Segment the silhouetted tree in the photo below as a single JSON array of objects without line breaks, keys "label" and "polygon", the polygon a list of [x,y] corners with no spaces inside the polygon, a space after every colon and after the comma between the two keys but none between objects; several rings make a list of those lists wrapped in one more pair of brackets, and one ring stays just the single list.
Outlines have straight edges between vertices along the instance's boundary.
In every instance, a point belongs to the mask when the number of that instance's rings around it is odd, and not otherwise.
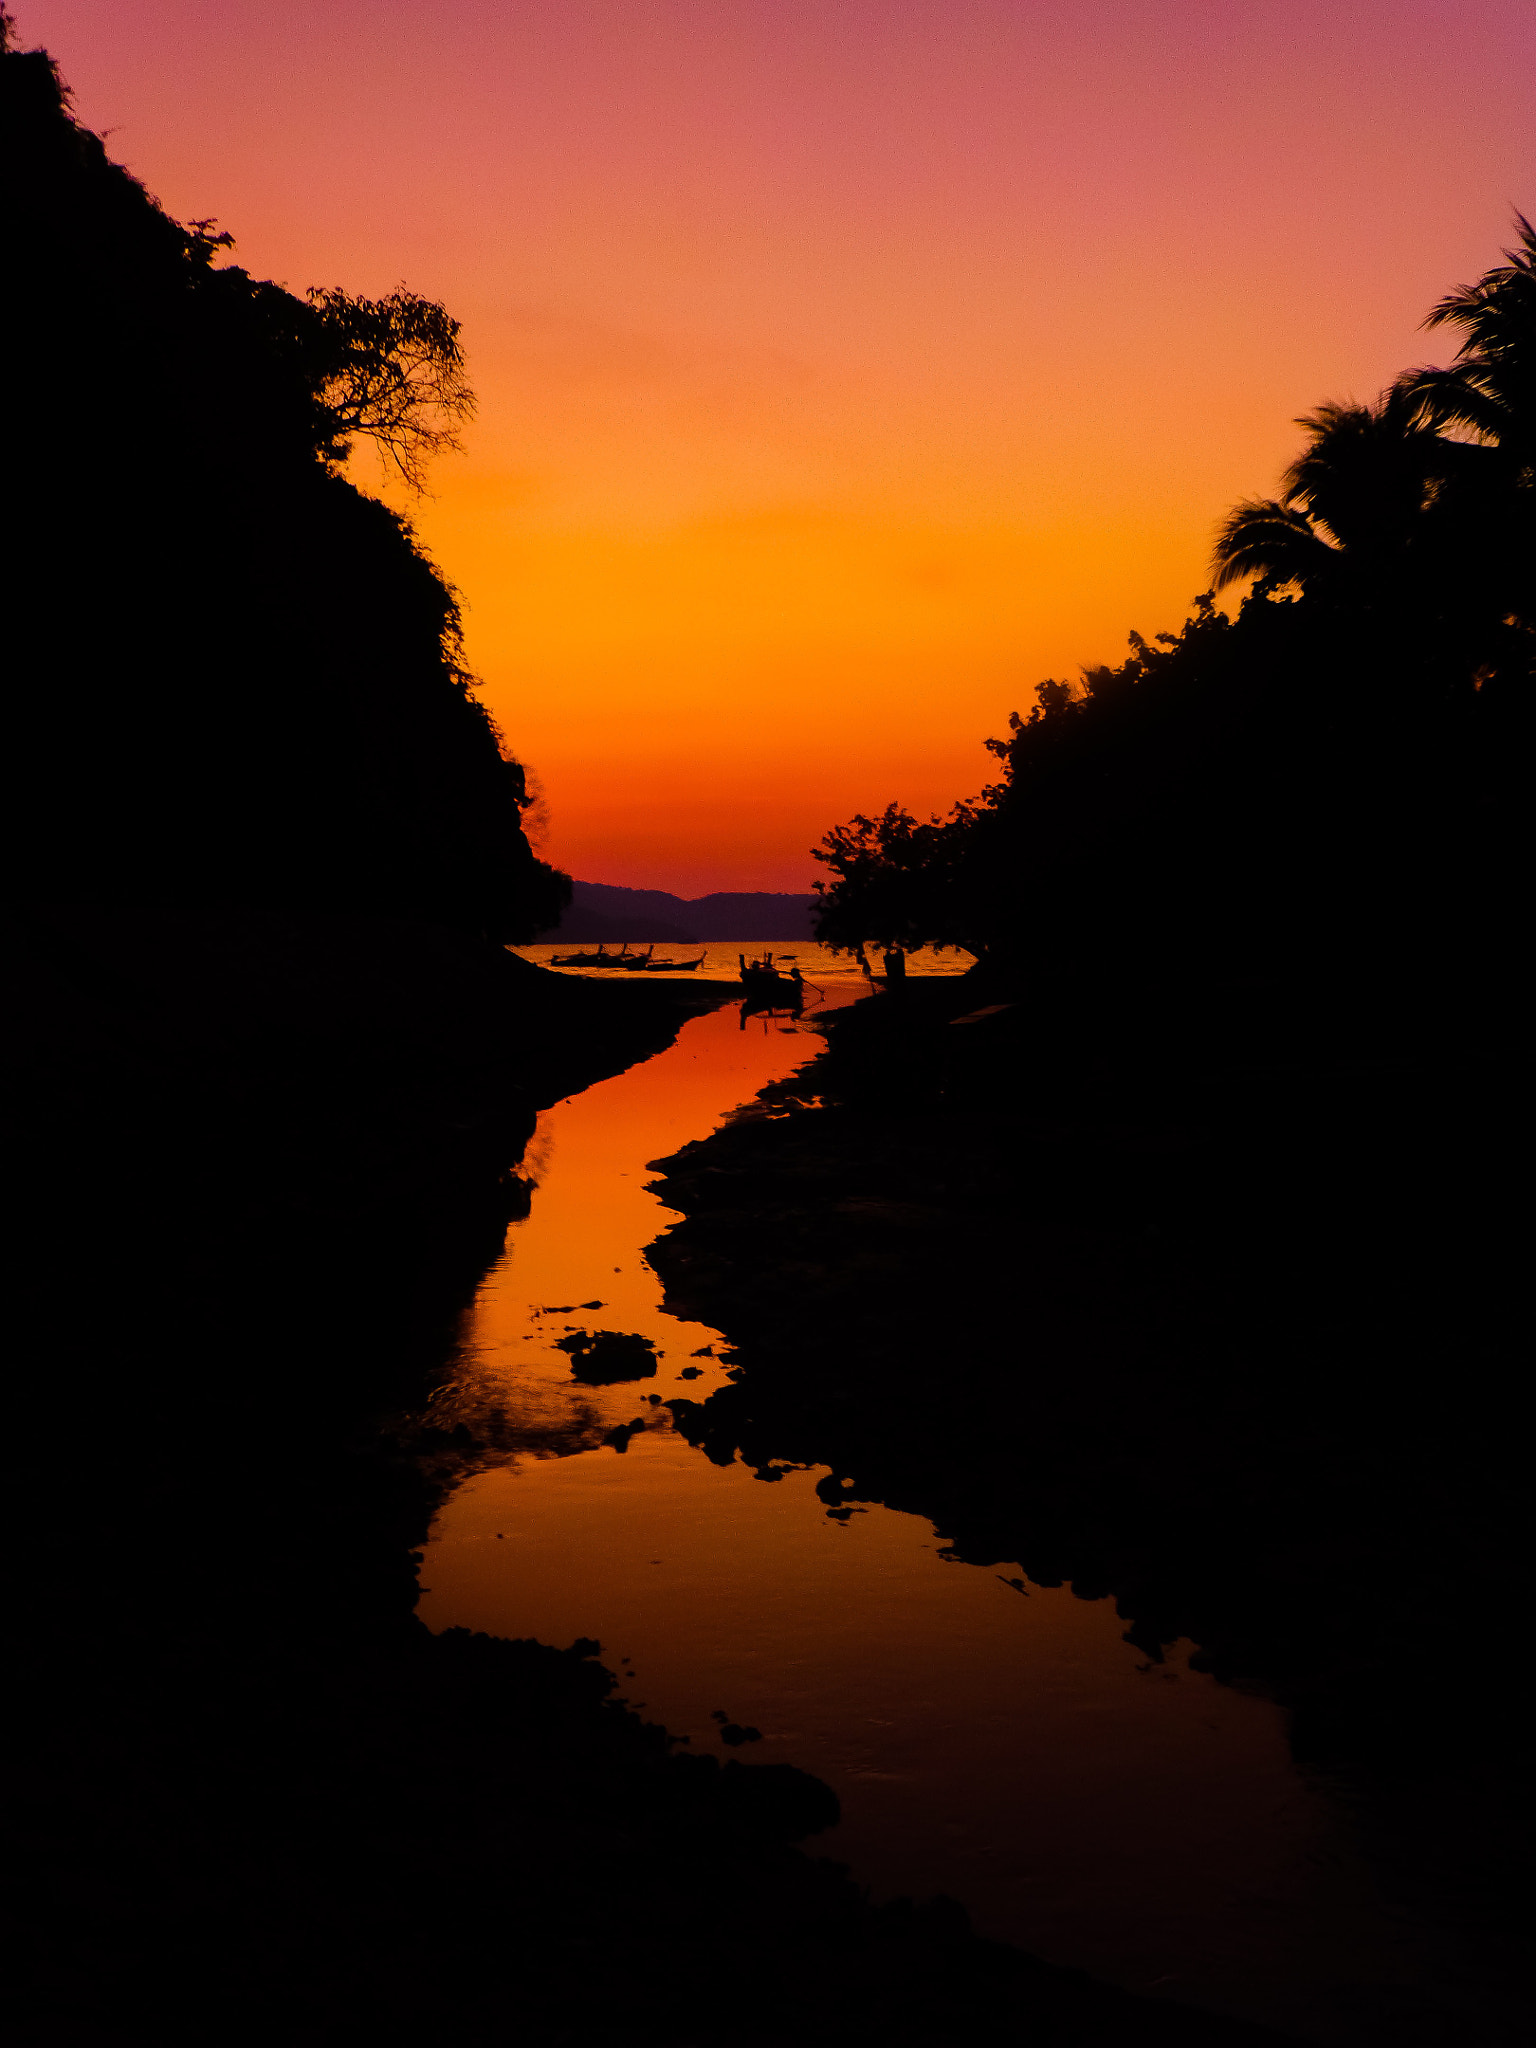
[{"label": "silhouetted tree", "polygon": [[1395,385],[1372,407],[1327,403],[1297,422],[1308,434],[1308,445],[1286,471],[1280,498],[1243,500],[1223,522],[1216,548],[1217,589],[1249,575],[1297,585],[1307,596],[1372,604],[1400,605],[1413,578],[1426,515],[1436,496],[1443,468],[1439,438],[1423,421],[1423,409],[1412,392]]},{"label": "silhouetted tree", "polygon": [[1464,338],[1453,367],[1406,372],[1373,406],[1326,404],[1300,421],[1309,443],[1285,474],[1280,497],[1242,501],[1222,524],[1215,550],[1218,588],[1251,575],[1274,585],[1294,585],[1309,603],[1371,620],[1373,631],[1433,654],[1446,684],[1529,675],[1536,606],[1536,456],[1533,451],[1536,377],[1536,235],[1519,215],[1520,242],[1501,267],[1439,303],[1425,324],[1460,328]]},{"label": "silhouetted tree", "polygon": [[830,884],[817,881],[816,937],[835,951],[859,952],[867,945],[903,951],[931,944],[980,951],[980,941],[965,932],[964,894],[954,888],[951,864],[963,847],[974,806],[958,806],[949,819],[921,822],[895,803],[878,818],[860,816],[830,832],[812,855],[837,878]]},{"label": "silhouetted tree", "polygon": [[345,462],[355,436],[367,437],[414,491],[423,489],[426,463],[437,455],[459,449],[458,427],[473,417],[476,402],[467,380],[458,324],[443,307],[400,287],[383,299],[354,298],[336,289],[312,289],[308,294],[307,334],[316,385],[316,448],[323,460]]},{"label": "silhouetted tree", "polygon": [[1517,213],[1518,240],[1504,262],[1471,286],[1450,294],[1434,308],[1425,325],[1459,330],[1463,340],[1451,368],[1417,370],[1401,380],[1442,438],[1447,454],[1444,514],[1462,537],[1460,571],[1508,627],[1489,665],[1489,677],[1529,679],[1536,628],[1536,229]]},{"label": "silhouetted tree", "polygon": [[1465,430],[1479,446],[1500,451],[1514,480],[1527,489],[1536,483],[1536,229],[1517,213],[1518,246],[1504,252],[1506,260],[1473,285],[1448,294],[1428,315],[1426,327],[1458,329],[1464,337],[1452,368],[1412,371],[1406,381],[1419,395],[1436,427]]},{"label": "silhouetted tree", "polygon": [[1374,406],[1324,405],[1301,421],[1307,440],[1274,499],[1245,501],[1222,524],[1216,553],[1219,584],[1256,579],[1232,618],[1206,593],[1179,634],[1133,635],[1127,660],[1040,684],[1033,709],[989,745],[1002,778],[946,820],[921,825],[899,806],[832,831],[815,854],[835,875],[821,890],[820,933],[830,942],[958,943],[1014,968],[1145,983],[1291,968],[1363,984],[1390,958],[1396,974],[1434,956],[1445,974],[1497,974],[1515,912],[1509,901],[1524,749],[1523,710],[1536,644],[1532,362],[1536,362],[1536,237],[1522,218],[1519,247],[1477,284],[1444,300],[1429,321],[1464,335],[1454,366],[1405,374]]}]

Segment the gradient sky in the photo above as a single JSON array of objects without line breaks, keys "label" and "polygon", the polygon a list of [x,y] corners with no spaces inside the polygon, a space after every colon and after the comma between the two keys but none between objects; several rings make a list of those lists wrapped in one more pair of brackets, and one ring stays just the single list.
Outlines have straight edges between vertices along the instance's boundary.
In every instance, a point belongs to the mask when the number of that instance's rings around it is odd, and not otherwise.
[{"label": "gradient sky", "polygon": [[1214,523],[1234,497],[1269,488],[1297,441],[1292,418],[1324,397],[1371,397],[1398,369],[1446,351],[1416,329],[1434,298],[1496,262],[1514,206],[1536,213],[1536,0],[546,0],[10,0],[23,44],[45,43],[74,89],[77,113],[179,218],[217,216],[255,274],[376,294],[403,280],[460,316],[481,408],[463,457],[444,460],[415,519],[466,604],[470,656],[508,739],[548,792],[548,855],[588,879],[681,890],[805,887],[812,841],[857,808],[943,808],[987,779],[981,743],[1045,676],[1120,655],[1127,631],[1176,628],[1206,575]]}]

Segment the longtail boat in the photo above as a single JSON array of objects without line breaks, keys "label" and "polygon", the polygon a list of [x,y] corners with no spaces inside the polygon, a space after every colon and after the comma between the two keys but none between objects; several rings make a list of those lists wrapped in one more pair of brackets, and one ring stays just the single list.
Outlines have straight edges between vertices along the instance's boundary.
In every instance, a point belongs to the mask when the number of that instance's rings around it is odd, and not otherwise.
[{"label": "longtail boat", "polygon": [[600,943],[596,952],[580,952],[563,956],[551,956],[550,965],[554,967],[606,967],[627,966],[633,963],[627,958],[629,942],[625,942],[620,952],[614,955],[606,952],[604,943]]},{"label": "longtail boat", "polygon": [[780,995],[793,999],[801,985],[798,977],[781,972],[776,966],[771,952],[766,952],[760,957],[749,961],[738,955],[741,984],[753,1000]]},{"label": "longtail boat", "polygon": [[647,959],[642,962],[625,963],[633,967],[635,971],[652,972],[689,972],[697,970],[704,963],[705,955],[701,954],[697,959],[686,961],[667,960],[659,961]]}]

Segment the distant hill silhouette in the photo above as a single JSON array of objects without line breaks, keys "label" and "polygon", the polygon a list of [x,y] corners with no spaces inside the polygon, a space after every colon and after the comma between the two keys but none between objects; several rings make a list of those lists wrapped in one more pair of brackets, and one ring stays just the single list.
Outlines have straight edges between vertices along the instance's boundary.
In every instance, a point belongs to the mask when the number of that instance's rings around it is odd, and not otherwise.
[{"label": "distant hill silhouette", "polygon": [[814,896],[764,892],[717,892],[690,900],[664,891],[634,889],[577,880],[573,886],[573,899],[557,926],[543,936],[584,942],[699,943],[725,940],[806,942],[811,939]]}]

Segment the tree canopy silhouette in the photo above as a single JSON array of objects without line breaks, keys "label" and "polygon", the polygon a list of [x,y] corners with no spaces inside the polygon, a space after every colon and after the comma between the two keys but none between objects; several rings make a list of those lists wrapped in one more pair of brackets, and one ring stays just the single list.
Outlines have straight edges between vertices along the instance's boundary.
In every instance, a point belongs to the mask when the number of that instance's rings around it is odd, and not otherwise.
[{"label": "tree canopy silhouette", "polygon": [[1407,381],[1438,428],[1464,430],[1480,446],[1499,452],[1514,482],[1528,488],[1536,481],[1536,229],[1517,213],[1518,245],[1504,253],[1506,260],[1473,285],[1448,294],[1430,313],[1425,326],[1459,330],[1463,336],[1455,363],[1448,369],[1425,369],[1410,373]]},{"label": "tree canopy silhouette", "polygon": [[325,288],[301,297],[230,262],[231,239],[211,222],[176,223],[71,115],[67,94],[46,54],[17,50],[8,26],[0,66],[0,146],[9,201],[0,234],[12,387],[27,396],[8,416],[5,488],[12,535],[4,626],[11,781],[6,872],[13,896],[72,901],[139,901],[426,919],[514,941],[555,923],[569,885],[533,855],[521,826],[528,781],[471,688],[458,600],[401,517],[341,474],[349,449],[365,438],[413,489],[473,412],[458,326],[445,310],[402,287],[376,301]]},{"label": "tree canopy silhouette", "polygon": [[1252,580],[1232,618],[1206,593],[1179,634],[1132,638],[1127,660],[1040,684],[1033,709],[990,747],[1002,776],[947,818],[921,823],[900,807],[836,828],[815,852],[834,878],[821,886],[819,936],[837,946],[890,941],[955,945],[1022,970],[1163,977],[1308,962],[1313,971],[1369,977],[1372,962],[1506,957],[1519,770],[1536,648],[1536,467],[1532,463],[1536,345],[1536,235],[1518,215],[1519,240],[1502,265],[1437,305],[1428,323],[1462,335],[1453,365],[1407,372],[1373,405],[1325,403],[1299,422],[1306,439],[1275,497],[1239,503],[1217,532],[1216,588]]},{"label": "tree canopy silhouette", "polygon": [[1326,403],[1298,421],[1309,443],[1285,472],[1279,499],[1246,499],[1229,514],[1220,531],[1216,549],[1217,589],[1250,575],[1297,584],[1308,596],[1354,598],[1363,603],[1402,603],[1442,474],[1440,439],[1425,421],[1415,393],[1396,385],[1373,406]]},{"label": "tree canopy silhouette", "polygon": [[383,299],[354,298],[336,289],[310,289],[307,326],[316,385],[316,447],[323,460],[345,462],[356,436],[366,436],[413,490],[424,489],[426,466],[433,457],[459,449],[458,427],[473,417],[476,402],[467,380],[458,324],[441,306],[400,287]]},{"label": "tree canopy silhouette", "polygon": [[1299,421],[1309,442],[1285,473],[1279,498],[1244,500],[1222,524],[1216,547],[1217,588],[1249,576],[1297,587],[1311,603],[1375,614],[1378,624],[1411,638],[1432,634],[1446,663],[1493,676],[1528,672],[1536,557],[1536,366],[1536,231],[1518,214],[1519,242],[1479,283],[1450,294],[1433,309],[1425,325],[1459,329],[1463,338],[1453,365],[1405,372],[1372,406],[1327,403]]},{"label": "tree canopy silhouette", "polygon": [[953,886],[952,864],[963,852],[966,832],[973,820],[973,806],[959,806],[948,820],[923,823],[894,803],[877,819],[860,815],[829,833],[814,855],[836,879],[813,884],[818,897],[818,938],[835,949],[855,951],[867,944],[905,950],[926,944],[965,945],[974,935],[964,917],[965,896]]}]

